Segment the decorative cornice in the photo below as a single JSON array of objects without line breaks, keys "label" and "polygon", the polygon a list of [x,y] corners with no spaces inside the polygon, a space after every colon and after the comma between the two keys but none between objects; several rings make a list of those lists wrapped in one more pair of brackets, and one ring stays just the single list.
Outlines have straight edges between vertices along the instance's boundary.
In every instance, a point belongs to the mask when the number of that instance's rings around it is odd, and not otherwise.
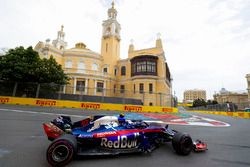
[{"label": "decorative cornice", "polygon": [[47,49],[48,51],[57,53],[63,55],[63,53],[64,51],[58,49],[50,45],[44,45],[46,46],[42,49]]},{"label": "decorative cornice", "polygon": [[157,76],[145,75],[139,75],[131,77],[131,80],[142,79],[152,79],[157,80],[161,79]]},{"label": "decorative cornice", "polygon": [[63,56],[66,57],[79,57],[80,58],[85,57],[98,60],[102,61],[103,59],[103,57],[99,56],[99,57],[92,55],[80,54],[76,54],[68,52],[65,54],[64,52]]}]

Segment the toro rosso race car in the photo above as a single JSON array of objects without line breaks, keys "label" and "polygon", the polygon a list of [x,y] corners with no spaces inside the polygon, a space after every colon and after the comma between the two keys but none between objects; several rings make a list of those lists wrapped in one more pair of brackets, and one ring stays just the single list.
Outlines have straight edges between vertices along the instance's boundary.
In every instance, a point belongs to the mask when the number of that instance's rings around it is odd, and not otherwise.
[{"label": "toro rosso race car", "polygon": [[155,122],[148,122],[141,120],[125,120],[124,115],[119,116],[109,116],[99,115],[90,117],[73,123],[70,117],[66,116],[61,116],[48,123],[44,123],[43,127],[48,139],[52,141],[47,150],[46,154],[48,163],[53,166],[63,166],[69,163],[75,155],[112,155],[128,153],[146,153],[150,152],[162,144],[172,141],[172,145],[177,154],[184,155],[188,155],[192,150],[197,152],[206,150],[207,146],[205,143],[198,140],[194,142],[188,134],[175,131],[169,128],[168,125]]}]

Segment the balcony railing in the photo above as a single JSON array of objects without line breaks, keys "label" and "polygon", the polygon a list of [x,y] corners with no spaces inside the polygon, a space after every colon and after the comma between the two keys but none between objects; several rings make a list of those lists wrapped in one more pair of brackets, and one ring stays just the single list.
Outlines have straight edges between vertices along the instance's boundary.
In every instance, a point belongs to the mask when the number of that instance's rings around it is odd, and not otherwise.
[{"label": "balcony railing", "polygon": [[114,77],[114,76],[106,72],[102,72],[94,70],[81,69],[73,68],[64,68],[65,73],[68,74],[77,74],[88,75],[97,76],[106,77],[110,77],[110,78]]}]

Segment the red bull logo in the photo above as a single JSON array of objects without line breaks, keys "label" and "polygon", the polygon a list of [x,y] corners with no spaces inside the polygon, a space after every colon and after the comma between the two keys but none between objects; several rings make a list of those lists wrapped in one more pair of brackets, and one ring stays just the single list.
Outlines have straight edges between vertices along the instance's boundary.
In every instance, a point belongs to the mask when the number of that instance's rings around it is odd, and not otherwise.
[{"label": "red bull logo", "polygon": [[137,139],[139,135],[139,133],[134,133],[134,136],[130,139],[126,136],[117,136],[117,140],[113,141],[112,140],[108,140],[108,138],[102,138],[101,142],[101,146],[103,147],[110,148],[123,148],[121,149],[130,148],[135,148],[138,144]]}]

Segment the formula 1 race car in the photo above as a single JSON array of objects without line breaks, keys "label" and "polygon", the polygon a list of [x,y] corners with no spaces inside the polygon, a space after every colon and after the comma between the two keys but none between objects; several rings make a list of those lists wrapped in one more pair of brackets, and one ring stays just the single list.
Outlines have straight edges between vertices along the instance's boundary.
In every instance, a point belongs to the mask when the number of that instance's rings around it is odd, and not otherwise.
[{"label": "formula 1 race car", "polygon": [[66,116],[61,116],[48,123],[44,123],[43,127],[48,139],[52,141],[47,150],[46,154],[48,163],[53,166],[63,166],[69,163],[75,155],[113,155],[127,153],[147,153],[152,151],[160,145],[168,142],[172,142],[172,145],[177,154],[184,155],[188,155],[192,150],[198,152],[207,150],[207,145],[199,140],[193,142],[191,138],[188,134],[175,131],[169,128],[168,125],[161,123],[139,120],[125,120],[124,115],[116,116],[111,116],[97,115],[73,123],[70,117]]}]

